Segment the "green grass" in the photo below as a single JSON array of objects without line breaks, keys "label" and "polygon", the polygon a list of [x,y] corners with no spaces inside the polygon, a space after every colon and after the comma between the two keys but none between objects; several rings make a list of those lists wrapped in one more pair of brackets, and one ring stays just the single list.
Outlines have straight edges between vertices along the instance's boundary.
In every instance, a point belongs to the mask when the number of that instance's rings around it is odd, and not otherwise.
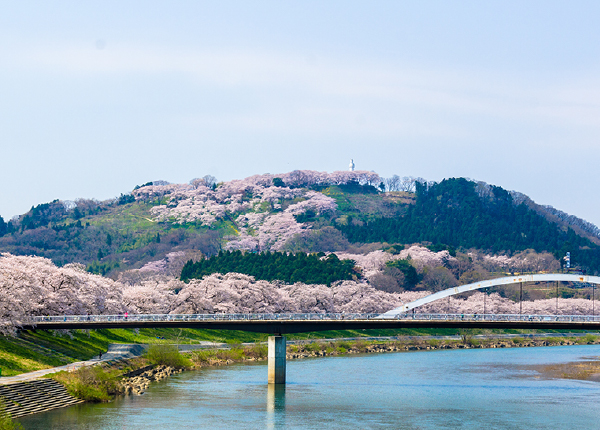
[{"label": "green grass", "polygon": [[160,344],[150,345],[144,356],[151,364],[169,366],[179,369],[192,367],[192,363],[180,353],[175,345]]},{"label": "green grass", "polygon": [[63,365],[73,361],[69,358],[61,354],[56,354],[52,351],[35,344],[24,339],[0,337],[0,368],[2,371],[2,376],[11,376],[19,374]]}]

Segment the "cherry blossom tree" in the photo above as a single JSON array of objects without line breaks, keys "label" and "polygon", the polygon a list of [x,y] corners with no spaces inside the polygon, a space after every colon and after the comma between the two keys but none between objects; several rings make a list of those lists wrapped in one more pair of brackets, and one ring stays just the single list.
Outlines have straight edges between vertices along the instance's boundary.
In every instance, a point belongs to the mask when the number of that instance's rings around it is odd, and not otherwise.
[{"label": "cherry blossom tree", "polygon": [[125,309],[122,300],[121,285],[113,280],[97,275],[87,273],[82,265],[72,264],[59,268],[46,258],[25,256],[16,256],[6,253],[0,255],[0,271],[2,282],[0,286],[0,319],[10,327],[26,322],[29,317],[43,315],[96,314],[117,313]]},{"label": "cherry blossom tree", "polygon": [[410,259],[415,267],[420,272],[422,272],[424,267],[430,267],[432,268],[446,265],[450,261],[454,260],[454,257],[450,256],[449,252],[445,250],[444,251],[434,252],[424,247],[418,245],[414,245],[409,248],[401,251],[396,258],[401,259]]},{"label": "cherry blossom tree", "polygon": [[129,312],[139,314],[165,314],[171,312],[175,297],[175,291],[183,287],[182,281],[172,280],[169,282],[159,282],[148,280],[139,285],[125,286],[122,291],[123,297],[123,302]]}]

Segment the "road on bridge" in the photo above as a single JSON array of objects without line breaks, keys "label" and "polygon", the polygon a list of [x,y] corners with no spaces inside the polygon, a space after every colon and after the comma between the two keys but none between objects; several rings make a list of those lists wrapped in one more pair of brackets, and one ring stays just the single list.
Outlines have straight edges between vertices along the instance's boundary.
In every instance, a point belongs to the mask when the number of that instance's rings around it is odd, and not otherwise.
[{"label": "road on bridge", "polygon": [[393,318],[382,318],[380,314],[238,314],[232,315],[213,314],[209,315],[131,315],[126,317],[122,315],[68,316],[36,317],[20,325],[22,330],[55,329],[94,329],[117,328],[179,328],[237,330],[278,335],[293,333],[341,330],[424,328],[479,329],[600,330],[600,317],[580,315],[567,316],[535,315],[411,314],[400,315]]}]

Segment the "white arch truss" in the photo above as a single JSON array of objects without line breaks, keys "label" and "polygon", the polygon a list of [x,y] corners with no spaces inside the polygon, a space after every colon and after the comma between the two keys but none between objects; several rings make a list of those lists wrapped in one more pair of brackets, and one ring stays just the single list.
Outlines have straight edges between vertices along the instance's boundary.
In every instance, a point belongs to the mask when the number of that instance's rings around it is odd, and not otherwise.
[{"label": "white arch truss", "polygon": [[438,300],[465,292],[489,287],[520,283],[525,282],[547,282],[558,281],[600,284],[600,277],[596,276],[579,275],[571,274],[532,274],[525,275],[505,277],[477,282],[447,289],[424,297],[389,311],[380,316],[384,318],[392,317],[409,311],[413,309]]}]

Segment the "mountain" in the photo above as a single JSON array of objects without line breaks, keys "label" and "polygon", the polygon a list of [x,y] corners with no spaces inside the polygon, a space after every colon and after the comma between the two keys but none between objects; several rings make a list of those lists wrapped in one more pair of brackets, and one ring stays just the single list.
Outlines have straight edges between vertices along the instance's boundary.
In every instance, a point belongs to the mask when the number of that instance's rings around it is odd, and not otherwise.
[{"label": "mountain", "polygon": [[494,254],[512,255],[529,249],[553,254],[560,262],[567,251],[571,253],[571,259],[578,268],[592,274],[600,272],[600,241],[598,228],[592,224],[553,208],[538,205],[526,196],[494,186],[461,178],[451,178],[434,184],[421,179],[392,177],[385,180],[375,173],[363,171],[329,173],[309,171],[295,171],[278,175],[267,174],[221,183],[208,175],[185,184],[172,184],[162,181],[146,183],[115,199],[104,201],[81,199],[74,202],[55,201],[38,205],[25,214],[7,222],[0,218],[0,251],[20,255],[36,255],[49,258],[59,265],[75,262],[86,264],[89,271],[114,277],[119,273],[168,258],[191,259],[214,255],[223,250],[306,252],[339,252],[362,253],[379,249],[398,250],[417,242],[436,250],[462,250],[475,249]]}]

